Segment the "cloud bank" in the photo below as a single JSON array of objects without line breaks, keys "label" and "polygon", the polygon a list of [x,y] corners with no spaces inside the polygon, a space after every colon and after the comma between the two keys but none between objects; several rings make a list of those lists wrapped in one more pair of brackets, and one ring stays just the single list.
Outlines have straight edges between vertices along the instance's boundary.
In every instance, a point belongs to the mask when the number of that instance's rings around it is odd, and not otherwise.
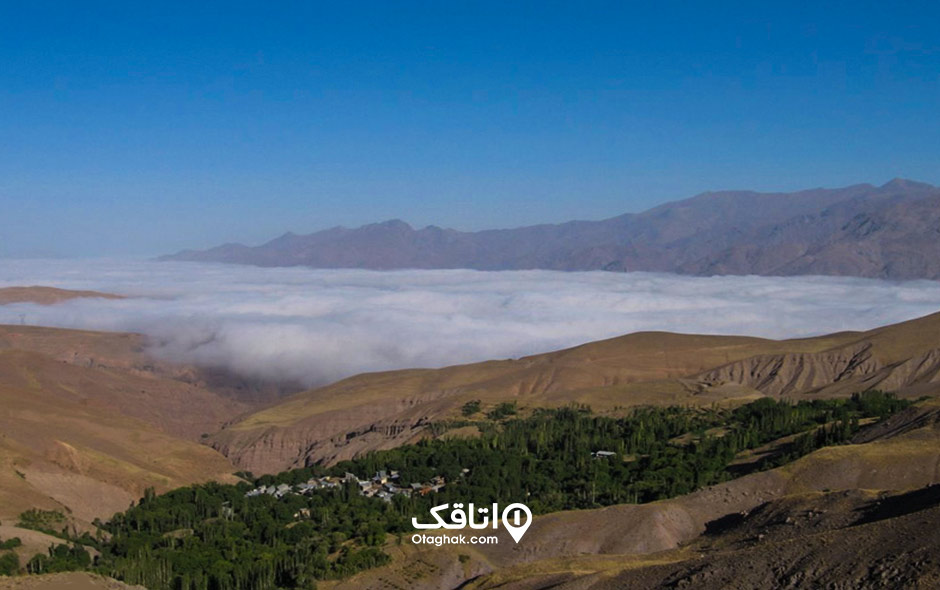
[{"label": "cloud bank", "polygon": [[362,372],[414,367],[430,367],[539,353],[636,331],[659,330],[690,333],[739,334],[774,338],[801,337],[845,330],[863,330],[940,311],[940,283],[930,281],[896,282],[834,277],[691,277],[649,273],[522,271],[488,272],[461,270],[399,271],[272,269],[212,264],[99,260],[77,261],[0,261],[0,286],[39,285],[104,291],[132,296],[124,300],[76,300],[53,306],[18,304],[0,306],[0,323],[139,332],[152,337],[152,353],[168,360],[229,368],[244,376],[296,380],[312,386]]}]

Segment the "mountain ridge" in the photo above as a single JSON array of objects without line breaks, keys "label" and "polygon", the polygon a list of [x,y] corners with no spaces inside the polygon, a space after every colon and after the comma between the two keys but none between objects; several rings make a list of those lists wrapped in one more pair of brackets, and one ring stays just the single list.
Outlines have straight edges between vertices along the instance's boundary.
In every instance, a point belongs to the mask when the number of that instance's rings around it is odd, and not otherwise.
[{"label": "mountain ridge", "polygon": [[372,451],[412,443],[428,436],[428,423],[458,418],[463,405],[474,400],[488,408],[504,402],[518,403],[520,409],[585,404],[602,413],[645,405],[688,405],[735,404],[765,396],[777,398],[818,398],[843,397],[859,391],[881,388],[912,398],[934,390],[940,385],[940,312],[865,332],[844,332],[805,339],[771,340],[751,337],[678,334],[663,332],[640,332],[513,360],[490,361],[433,369],[414,369],[360,374],[326,386],[298,393],[226,425],[205,441],[240,468],[257,473],[271,473],[315,463],[333,463]]},{"label": "mountain ridge", "polygon": [[924,183],[896,178],[882,185],[858,184],[835,189],[818,188],[788,193],[763,193],[752,191],[705,192],[684,200],[668,202],[639,213],[629,213],[597,221],[576,220],[560,223],[467,232],[430,225],[417,230],[399,218],[354,228],[335,227],[308,234],[285,233],[259,246],[230,243],[205,250],[187,250],[158,258],[162,260],[217,262],[263,266],[305,266],[315,268],[362,268],[375,270],[468,268],[480,270],[651,271],[698,275],[730,274],[789,275],[815,274],[895,279],[940,279],[940,188]]}]

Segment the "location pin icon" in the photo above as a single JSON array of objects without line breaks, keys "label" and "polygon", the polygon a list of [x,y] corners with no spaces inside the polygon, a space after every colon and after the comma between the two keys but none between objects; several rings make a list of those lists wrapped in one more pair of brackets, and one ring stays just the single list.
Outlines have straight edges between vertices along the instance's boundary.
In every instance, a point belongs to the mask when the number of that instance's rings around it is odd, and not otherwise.
[{"label": "location pin icon", "polygon": [[[502,519],[503,525],[508,531],[517,544],[527,530],[531,523],[532,519],[532,514],[529,508],[523,504],[519,503],[513,503],[504,508],[502,514]],[[521,520],[521,513],[524,513],[525,517],[524,523]]]}]

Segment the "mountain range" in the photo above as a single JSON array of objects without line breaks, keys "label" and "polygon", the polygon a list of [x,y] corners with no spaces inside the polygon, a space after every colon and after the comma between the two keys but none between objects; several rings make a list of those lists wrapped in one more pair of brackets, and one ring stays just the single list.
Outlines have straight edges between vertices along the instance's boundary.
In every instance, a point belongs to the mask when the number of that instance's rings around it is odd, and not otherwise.
[{"label": "mountain range", "polygon": [[163,260],[218,262],[264,266],[304,266],[313,268],[420,269],[465,268],[483,270],[547,269],[569,271],[654,271],[696,275],[751,274],[773,276],[804,275],[830,275],[896,279],[940,279],[940,188],[911,180],[895,179],[883,185],[860,184],[836,189],[819,188],[791,193],[763,193],[748,191],[707,192],[685,200],[670,202],[636,214],[630,213],[599,221],[575,221],[518,228],[469,232],[430,226],[418,230],[398,219],[352,229],[339,227],[304,235],[288,233],[259,246],[228,244],[201,251],[188,250],[159,258]]}]

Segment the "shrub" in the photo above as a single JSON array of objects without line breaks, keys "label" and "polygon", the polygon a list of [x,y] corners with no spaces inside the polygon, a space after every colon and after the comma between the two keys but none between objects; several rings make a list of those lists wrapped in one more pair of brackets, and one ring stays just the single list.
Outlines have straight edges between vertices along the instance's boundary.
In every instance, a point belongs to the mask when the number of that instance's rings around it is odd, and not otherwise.
[{"label": "shrub", "polygon": [[16,575],[19,571],[19,561],[17,555],[11,552],[0,555],[0,575],[9,576]]},{"label": "shrub", "polygon": [[18,537],[14,537],[5,541],[0,542],[0,550],[6,550],[13,549],[22,545],[21,541]]},{"label": "shrub", "polygon": [[480,412],[481,406],[480,400],[475,400],[465,403],[462,407],[461,412],[463,416],[468,417]]}]

